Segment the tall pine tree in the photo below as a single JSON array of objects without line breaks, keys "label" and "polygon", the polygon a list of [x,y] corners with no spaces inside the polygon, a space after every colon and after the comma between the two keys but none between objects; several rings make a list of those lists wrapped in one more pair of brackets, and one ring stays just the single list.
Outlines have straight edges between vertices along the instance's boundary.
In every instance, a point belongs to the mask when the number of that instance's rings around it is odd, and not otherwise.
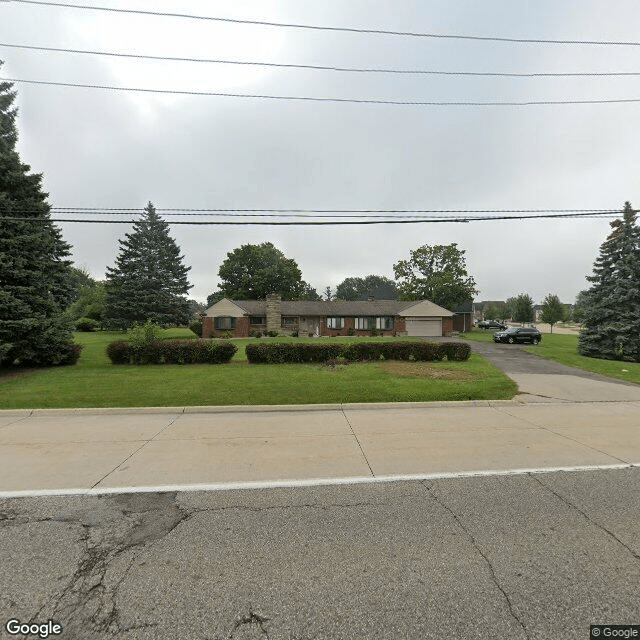
[{"label": "tall pine tree", "polygon": [[629,202],[625,202],[622,219],[617,219],[610,223],[613,230],[601,246],[599,255],[595,262],[593,275],[586,278],[593,284],[587,292],[583,323],[584,327],[579,336],[578,349],[582,355],[606,359],[615,359],[640,362],[640,230],[636,223],[636,213]]},{"label": "tall pine tree", "polygon": [[50,221],[50,208],[41,186],[42,175],[30,173],[30,167],[22,163],[16,150],[17,132],[15,121],[17,109],[12,106],[16,95],[10,82],[1,82],[0,87],[0,366],[20,365],[25,366],[41,366],[63,364],[73,360],[69,346],[72,336],[72,326],[62,313],[72,299],[73,289],[70,268],[70,245],[63,241],[60,230]]},{"label": "tall pine tree", "polygon": [[190,268],[183,265],[183,257],[174,239],[170,237],[168,224],[157,214],[153,205],[149,201],[141,219],[135,222],[133,232],[125,235],[125,239],[120,240],[120,252],[115,267],[107,269],[106,322],[111,327],[125,329],[135,324],[150,321],[163,326],[188,324],[190,317],[190,306],[185,295],[192,286],[188,283],[187,274]]}]

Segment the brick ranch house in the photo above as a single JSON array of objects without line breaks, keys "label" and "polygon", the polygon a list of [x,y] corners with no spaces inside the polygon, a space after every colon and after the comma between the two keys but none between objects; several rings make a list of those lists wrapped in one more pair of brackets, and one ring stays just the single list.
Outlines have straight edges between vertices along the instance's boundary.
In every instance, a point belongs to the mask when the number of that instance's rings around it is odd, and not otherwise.
[{"label": "brick ranch house", "polygon": [[449,336],[453,330],[454,313],[427,300],[413,301],[381,300],[355,301],[283,301],[278,294],[270,294],[265,301],[251,300],[247,301],[223,299],[207,309],[203,324],[203,338],[218,337],[228,333],[235,337],[249,337],[255,333],[275,330],[280,334],[288,335],[296,331],[303,336],[371,335],[371,329],[375,328],[377,335],[424,336]]}]

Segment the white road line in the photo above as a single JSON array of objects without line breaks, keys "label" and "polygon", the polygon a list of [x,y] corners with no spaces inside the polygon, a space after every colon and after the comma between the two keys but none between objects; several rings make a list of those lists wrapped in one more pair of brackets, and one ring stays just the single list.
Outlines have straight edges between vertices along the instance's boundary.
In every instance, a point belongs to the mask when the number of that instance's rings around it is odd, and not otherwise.
[{"label": "white road line", "polygon": [[341,485],[374,484],[406,481],[452,479],[474,477],[509,476],[529,474],[545,474],[559,472],[578,472],[627,469],[640,467],[640,464],[613,464],[611,465],[591,465],[541,468],[526,468],[503,470],[484,470],[457,472],[439,472],[427,474],[352,477],[338,478],[324,478],[216,483],[212,484],[167,485],[149,486],[52,489],[0,491],[0,499],[26,497],[61,496],[88,496],[131,493],[217,491],[307,487],[329,485]]}]

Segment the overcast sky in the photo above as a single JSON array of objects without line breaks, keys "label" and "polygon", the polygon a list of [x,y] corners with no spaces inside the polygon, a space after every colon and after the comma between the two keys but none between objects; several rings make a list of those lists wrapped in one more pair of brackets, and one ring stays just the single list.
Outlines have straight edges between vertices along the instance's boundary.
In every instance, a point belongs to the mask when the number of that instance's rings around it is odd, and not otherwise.
[{"label": "overcast sky", "polygon": [[[52,207],[142,207],[150,200],[159,208],[358,209],[535,209],[540,208],[621,209],[625,200],[640,204],[640,103],[521,106],[413,106],[294,101],[225,97],[165,95],[17,84],[19,150],[23,161],[42,174]],[[169,56],[349,67],[519,73],[580,72],[640,72],[640,46],[600,46],[512,43],[367,34],[262,26],[0,2],[0,43]],[[170,229],[190,267],[191,297],[202,301],[217,287],[217,271],[227,253],[245,243],[271,242],[300,265],[304,278],[321,293],[350,276],[393,275],[393,265],[421,245],[459,243],[480,291],[476,300],[503,299],[527,291],[538,303],[550,291],[569,303],[583,287],[609,227],[606,219],[560,220],[317,227],[174,226]],[[143,60],[24,50],[0,46],[1,77],[129,87],[233,93],[411,101],[515,101],[621,99],[640,98],[640,77],[523,78],[379,74]],[[231,0],[199,1],[83,0],[86,5],[187,13],[237,19],[418,32],[537,39],[639,41],[640,5],[636,0],[539,0],[532,2],[460,0],[454,3],[428,0]],[[117,256],[118,242],[130,226],[63,223],[61,227],[77,264],[101,280]]]}]

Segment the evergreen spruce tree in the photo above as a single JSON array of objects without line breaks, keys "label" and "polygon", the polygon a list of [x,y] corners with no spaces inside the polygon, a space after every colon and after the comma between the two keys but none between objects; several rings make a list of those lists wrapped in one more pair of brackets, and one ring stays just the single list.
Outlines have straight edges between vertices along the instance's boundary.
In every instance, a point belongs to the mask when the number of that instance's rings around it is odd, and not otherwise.
[{"label": "evergreen spruce tree", "polygon": [[579,336],[578,349],[581,355],[606,359],[616,359],[640,362],[640,231],[636,223],[636,213],[629,202],[625,202],[622,219],[618,219],[610,223],[613,230],[601,246],[599,255],[595,262],[593,275],[586,278],[593,284],[586,294],[583,323],[584,327]]},{"label": "evergreen spruce tree", "polygon": [[70,267],[70,245],[63,241],[60,230],[50,221],[50,209],[46,195],[41,188],[41,174],[30,173],[30,167],[22,163],[16,149],[17,131],[15,123],[17,109],[12,107],[15,96],[11,83],[1,82],[0,87],[0,365],[43,366],[62,364],[73,361],[69,344],[72,338],[72,326],[63,313],[74,295]]},{"label": "evergreen spruce tree", "polygon": [[113,328],[127,329],[137,323],[143,324],[148,321],[164,326],[189,324],[190,318],[190,307],[186,295],[191,286],[186,276],[190,268],[183,265],[183,257],[174,239],[170,237],[168,224],[159,217],[150,201],[141,219],[134,223],[134,230],[120,241],[120,252],[114,268],[107,268],[106,323]]}]

